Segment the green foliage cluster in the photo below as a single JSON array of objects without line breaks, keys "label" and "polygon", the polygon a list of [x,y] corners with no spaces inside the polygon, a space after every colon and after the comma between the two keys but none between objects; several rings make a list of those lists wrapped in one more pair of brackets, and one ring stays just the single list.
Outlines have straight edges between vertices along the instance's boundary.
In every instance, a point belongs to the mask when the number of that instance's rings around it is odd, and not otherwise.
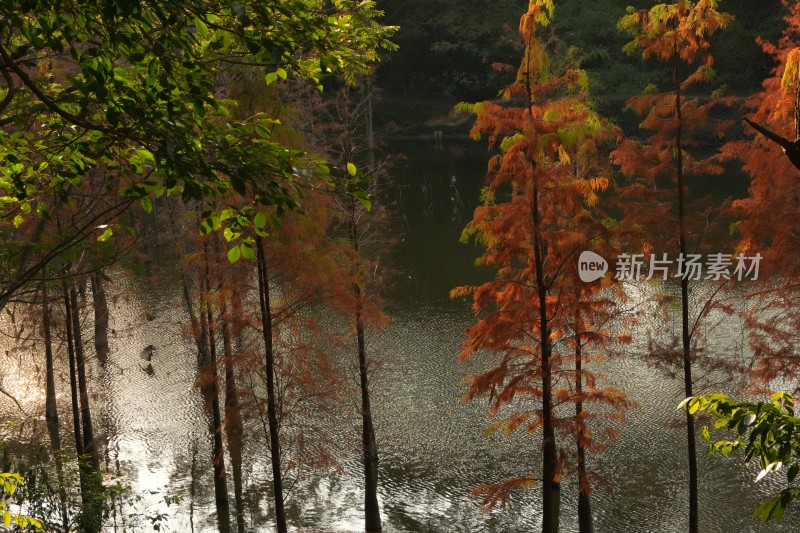
[{"label": "green foliage cluster", "polygon": [[21,514],[14,513],[6,499],[13,497],[24,483],[24,479],[20,474],[14,473],[0,473],[0,488],[2,488],[2,494],[0,494],[0,518],[2,518],[2,527],[7,528],[13,524],[21,529],[33,529],[41,532],[43,525],[40,520]]},{"label": "green foliage cluster", "polygon": [[[15,226],[31,211],[31,202],[45,190],[65,195],[93,170],[116,171],[123,177],[136,176],[122,194],[142,197],[176,191],[188,200],[245,188],[244,181],[257,179],[261,192],[275,203],[291,203],[292,152],[270,139],[275,120],[263,113],[239,122],[229,118],[237,102],[220,97],[219,80],[234,64],[267,71],[266,83],[287,78],[287,70],[318,83],[331,72],[354,71],[375,59],[375,48],[384,44],[385,29],[369,22],[376,14],[366,2],[353,9],[346,2],[326,14],[314,1],[302,0],[234,3],[164,0],[157,2],[108,2],[73,5],[51,0],[33,1],[5,1],[0,8],[0,60],[6,84],[0,106],[0,159],[5,160],[0,177],[4,205],[19,206],[14,218]],[[44,216],[47,205],[37,203],[37,211]]]},{"label": "green foliage cluster", "polygon": [[709,413],[716,419],[715,427],[727,429],[734,437],[726,439],[715,439],[707,427],[703,427],[702,434],[708,443],[710,453],[727,456],[737,451],[743,451],[745,465],[756,459],[761,468],[756,478],[757,482],[770,473],[785,469],[787,486],[772,497],[764,501],[755,512],[755,516],[766,522],[771,519],[780,520],[791,502],[800,498],[800,487],[795,482],[800,471],[800,418],[795,416],[793,396],[785,391],[772,394],[770,401],[735,401],[723,394],[700,395],[684,400],[678,408],[684,408],[687,404],[691,413],[702,411]]},{"label": "green foliage cluster", "polygon": [[[179,193],[186,202],[220,198],[218,205],[233,204],[234,195],[251,194],[261,206],[293,207],[300,189],[297,166],[303,154],[272,135],[279,121],[267,112],[238,117],[236,99],[225,97],[238,77],[257,76],[268,86],[293,75],[321,88],[324,79],[335,74],[351,79],[377,59],[377,49],[392,46],[387,39],[394,31],[377,23],[374,2],[303,0],[248,0],[237,2],[167,0],[66,3],[54,0],[10,0],[0,4],[0,228],[6,240],[31,238],[22,224],[50,221],[57,210],[74,206],[76,193],[99,181],[110,196],[140,202],[145,213],[152,210],[154,198]],[[21,280],[1,280],[0,301],[21,285]],[[257,209],[226,218],[250,226]],[[99,215],[75,230],[80,235],[106,221]],[[39,267],[18,266],[22,276],[30,276]],[[107,226],[100,239],[107,240],[114,230]]]}]

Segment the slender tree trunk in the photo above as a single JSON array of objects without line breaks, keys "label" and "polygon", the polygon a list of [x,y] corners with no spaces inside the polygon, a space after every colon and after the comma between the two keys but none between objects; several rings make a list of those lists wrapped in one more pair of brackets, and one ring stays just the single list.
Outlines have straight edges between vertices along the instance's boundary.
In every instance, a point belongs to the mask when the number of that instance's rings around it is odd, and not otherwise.
[{"label": "slender tree trunk", "polygon": [[[543,506],[542,533],[558,533],[560,518],[560,476],[553,415],[552,355],[551,332],[547,309],[547,294],[549,289],[544,278],[544,243],[542,242],[538,192],[538,185],[536,181],[536,168],[533,172],[532,210],[534,259],[536,276],[536,286],[539,308],[539,337],[541,355],[540,368],[542,379],[542,417],[543,439],[542,450],[543,466],[542,482]],[[530,80],[527,80],[528,109],[533,109],[533,97]]]},{"label": "slender tree trunk", "polygon": [[100,465],[99,455],[94,436],[88,390],[86,375],[85,355],[84,353],[76,286],[72,284],[69,289],[71,310],[71,315],[78,382],[83,435],[84,453],[89,457],[93,471],[99,471]]},{"label": "slender tree trunk", "polygon": [[54,371],[54,365],[51,334],[51,317],[47,291],[43,288],[42,295],[43,332],[46,361],[46,399],[45,408],[46,422],[50,439],[51,451],[55,462],[58,484],[58,490],[60,502],[60,510],[64,532],[69,530],[69,519],[67,505],[67,498],[64,480],[63,465],[63,457],[61,443],[58,412],[56,398]]},{"label": "slender tree trunk", "polygon": [[73,428],[77,457],[80,458],[84,455],[84,449],[81,425],[80,412],[78,396],[77,373],[75,357],[75,352],[72,331],[71,307],[69,302],[69,298],[66,286],[62,285],[65,314],[65,327],[70,375],[71,405],[72,410]]},{"label": "slender tree trunk", "polygon": [[[679,250],[681,257],[686,258],[687,246],[686,242],[684,194],[684,179],[682,145],[682,121],[680,75],[680,59],[676,48],[674,52],[674,76],[676,95],[676,106],[675,110],[678,121],[678,128],[676,134],[677,191],[679,228]],[[686,405],[687,444],[689,471],[689,533],[698,533],[699,523],[698,494],[698,478],[694,418]],[[685,397],[693,396],[692,384],[691,338],[689,316],[689,282],[687,276],[682,276],[681,281],[682,342]]]},{"label": "slender tree trunk", "polygon": [[95,334],[94,339],[96,354],[101,365],[105,366],[110,352],[108,340],[108,333],[109,311],[102,277],[99,272],[92,272],[91,279],[93,301]]},{"label": "slender tree trunk", "polygon": [[85,362],[77,301],[77,291],[72,281],[69,286],[63,285],[63,294],[65,307],[67,340],[70,364],[70,377],[72,392],[72,406],[74,411],[79,409],[79,413],[73,412],[74,429],[76,433],[76,449],[78,456],[82,504],[82,512],[80,516],[80,532],[85,533],[98,533],[102,526],[102,505],[104,499],[102,481],[99,469],[99,456],[95,445],[85,370]]},{"label": "slender tree trunk", "polygon": [[198,453],[196,440],[193,440],[192,445],[192,459],[190,473],[190,502],[189,506],[190,526],[191,533],[195,532],[194,523],[194,513],[196,497],[197,473],[197,457]]},{"label": "slender tree trunk", "polygon": [[81,412],[79,404],[79,397],[76,359],[72,323],[72,308],[70,301],[69,292],[65,283],[62,283],[62,289],[65,314],[65,331],[66,335],[70,376],[71,404],[73,423],[73,428],[78,466],[79,482],[82,506],[84,513],[80,515],[80,527],[82,533],[86,533],[92,529],[87,527],[91,513],[87,514],[92,507],[92,491],[87,469],[87,458],[85,454],[83,435],[81,424]]},{"label": "slender tree trunk", "polygon": [[575,392],[578,399],[576,403],[576,411],[577,431],[576,435],[577,453],[577,467],[579,484],[578,503],[578,517],[579,533],[594,533],[593,519],[591,508],[591,489],[587,471],[585,443],[587,438],[587,433],[583,418],[583,402],[582,398],[583,390],[582,361],[582,344],[581,335],[583,326],[579,316],[576,316],[576,348],[575,353],[576,357],[575,366],[576,375],[575,380]]},{"label": "slender tree trunk", "polygon": [[368,367],[365,347],[364,326],[361,307],[359,302],[356,314],[356,328],[358,349],[360,382],[362,403],[362,437],[365,481],[365,532],[370,533],[376,533],[382,530],[379,501],[377,497],[378,479],[378,452],[371,410],[368,380]]},{"label": "slender tree trunk", "polygon": [[[543,510],[542,533],[558,533],[560,518],[560,490],[559,469],[552,408],[552,351],[549,322],[546,304],[547,290],[543,276],[543,256],[540,239],[535,236],[535,265],[537,273],[537,288],[539,303],[542,391],[543,443],[543,472],[542,476],[543,492]],[[539,233],[538,208],[538,191],[534,189],[534,201],[535,235]]]},{"label": "slender tree trunk", "polygon": [[225,457],[222,430],[221,412],[219,398],[219,381],[217,369],[215,320],[211,300],[211,281],[210,277],[207,242],[204,242],[205,269],[204,276],[204,283],[205,319],[208,335],[208,350],[205,354],[209,357],[201,369],[209,383],[205,387],[204,395],[206,399],[207,409],[210,402],[211,418],[209,429],[213,437],[213,462],[215,495],[218,517],[219,533],[230,533],[230,510],[224,461]]},{"label": "slender tree trunk", "polygon": [[275,389],[273,336],[272,327],[272,317],[270,301],[270,283],[266,258],[262,237],[256,237],[257,253],[259,294],[262,325],[262,331],[265,348],[265,357],[267,392],[267,410],[269,430],[271,461],[273,473],[273,482],[276,523],[278,533],[287,533],[287,526],[284,507],[281,465],[279,430]]},{"label": "slender tree trunk", "polygon": [[[224,467],[224,448],[222,444],[220,414],[218,396],[216,365],[216,350],[211,343],[210,339],[211,333],[209,327],[209,303],[205,306],[201,306],[197,314],[192,301],[185,273],[181,270],[182,293],[192,327],[193,337],[198,350],[198,368],[200,373],[201,391],[204,401],[204,408],[210,416],[207,420],[209,434],[212,438],[212,459],[214,479],[214,487],[218,529],[219,533],[230,533],[230,513]],[[207,272],[207,254],[206,256],[206,274],[201,279],[200,287],[206,290],[208,277]],[[207,293],[201,297],[201,302],[209,297]]]},{"label": "slender tree trunk", "polygon": [[[232,316],[228,316],[227,305],[223,299],[223,323],[222,327],[225,377],[225,428],[233,474],[237,529],[238,533],[245,533],[244,508],[242,474],[243,425],[238,397],[238,391],[232,347],[230,321],[241,321],[240,307],[234,302],[232,306]],[[238,300],[235,294],[233,300]]]},{"label": "slender tree trunk", "polygon": [[[698,488],[698,477],[694,417],[686,407],[687,443],[689,474],[690,519],[689,528],[690,533],[698,533],[699,523]],[[685,397],[693,397],[690,339],[688,312],[689,308],[688,281],[684,278],[681,283],[683,360],[684,372]]]},{"label": "slender tree trunk", "polygon": [[[365,488],[365,532],[370,533],[379,533],[382,529],[379,503],[377,498],[378,478],[378,452],[371,410],[368,377],[368,368],[365,341],[365,330],[363,316],[363,294],[359,285],[354,282],[353,291],[356,302],[355,321],[358,353],[362,410],[362,439]],[[356,202],[355,198],[350,198],[350,236],[351,246],[358,255],[359,249],[359,238],[356,217]]]}]

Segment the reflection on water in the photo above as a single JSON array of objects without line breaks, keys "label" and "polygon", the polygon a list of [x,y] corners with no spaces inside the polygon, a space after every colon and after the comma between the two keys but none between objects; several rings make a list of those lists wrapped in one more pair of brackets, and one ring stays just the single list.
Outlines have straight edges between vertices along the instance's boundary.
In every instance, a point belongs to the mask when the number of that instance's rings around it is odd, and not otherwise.
[{"label": "reflection on water", "polygon": [[[387,532],[504,532],[535,531],[539,525],[539,489],[516,493],[504,507],[485,514],[470,493],[475,487],[507,477],[540,472],[539,436],[486,434],[486,406],[481,400],[462,404],[464,376],[488,363],[478,358],[460,364],[456,359],[464,329],[473,322],[466,302],[450,302],[446,294],[455,285],[477,282],[485,274],[472,268],[476,249],[456,243],[485,170],[485,153],[435,151],[416,148],[397,170],[405,240],[398,253],[406,281],[394,296],[393,321],[381,334],[369,336],[369,349],[379,360],[373,380],[373,405],[381,462],[380,500]],[[91,368],[110,469],[117,461],[138,492],[158,491],[145,497],[143,509],[167,512],[172,532],[215,530],[210,454],[199,391],[195,388],[196,349],[182,334],[186,324],[176,283],[150,283],[138,277],[118,275],[109,290],[117,296],[111,308],[111,356],[106,372]],[[631,410],[619,438],[603,455],[589,457],[590,467],[597,475],[593,504],[598,532],[681,532],[687,529],[687,504],[684,417],[674,408],[682,398],[682,385],[643,363],[637,355],[639,344],[626,359],[608,361],[596,367],[609,383],[626,391],[641,407]],[[701,531],[708,532],[792,532],[793,513],[780,524],[764,526],[751,519],[760,498],[780,484],[780,477],[753,485],[754,472],[744,471],[736,461],[709,457],[699,443]],[[361,465],[355,444],[340,454],[341,470],[303,471],[287,501],[292,526],[335,531],[359,531],[362,524]],[[248,434],[245,455],[245,490],[251,531],[272,531],[268,455],[256,434]],[[11,366],[4,370],[4,386],[32,410],[42,403],[42,390],[24,384],[41,381],[41,375]],[[736,354],[740,328],[731,318],[717,317],[711,343]],[[562,531],[576,531],[576,485],[570,480],[562,488]],[[351,412],[346,422],[330,421],[342,441],[359,442]],[[673,334],[670,318],[641,326],[657,337]],[[646,300],[650,290],[671,290],[664,286],[631,287],[632,298]],[[163,494],[182,496],[181,505],[165,507]],[[0,416],[13,416],[14,407],[0,401]],[[60,402],[68,401],[68,385],[59,382]]]}]

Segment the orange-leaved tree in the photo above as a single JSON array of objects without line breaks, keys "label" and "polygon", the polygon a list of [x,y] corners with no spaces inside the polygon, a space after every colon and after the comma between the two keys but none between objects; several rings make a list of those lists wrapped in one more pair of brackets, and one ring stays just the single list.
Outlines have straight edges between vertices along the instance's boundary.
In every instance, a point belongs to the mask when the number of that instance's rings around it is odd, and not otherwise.
[{"label": "orange-leaved tree", "polygon": [[[626,52],[664,63],[673,80],[665,90],[651,87],[628,101],[628,106],[643,117],[640,127],[653,133],[642,142],[627,140],[612,154],[623,173],[634,178],[619,189],[633,243],[654,254],[652,258],[662,258],[668,252],[679,266],[681,325],[680,353],[673,362],[683,370],[685,395],[692,396],[693,343],[696,339],[700,317],[690,316],[690,279],[697,276],[689,269],[688,254],[698,251],[705,226],[714,227],[712,218],[719,214],[712,204],[688,206],[688,182],[690,178],[722,173],[722,168],[714,158],[694,157],[689,149],[697,146],[698,133],[721,135],[729,123],[713,119],[714,99],[704,101],[685,97],[688,90],[711,80],[713,73],[708,37],[728,25],[732,17],[717,10],[718,0],[681,1],[657,4],[648,10],[630,10],[619,22],[619,29],[630,34],[634,39],[624,47]],[[698,532],[698,499],[696,450],[693,414],[686,408],[690,500],[689,531]],[[695,227],[698,215],[704,226]],[[701,302],[702,315],[709,307]]]},{"label": "orange-leaved tree", "polygon": [[[606,335],[592,318],[594,305],[602,305],[594,297],[605,280],[582,286],[575,268],[580,252],[588,247],[605,247],[609,241],[608,232],[589,209],[599,201],[598,193],[608,186],[608,176],[595,172],[596,148],[613,131],[594,113],[588,100],[586,74],[576,67],[554,73],[543,43],[537,37],[538,26],[548,24],[553,14],[552,1],[531,1],[519,24],[525,51],[515,82],[504,90],[505,103],[463,104],[459,107],[477,115],[472,137],[488,136],[489,145],[500,149],[490,160],[483,200],[463,234],[465,241],[473,238],[485,248],[477,263],[497,269],[496,279],[480,285],[460,287],[451,291],[454,297],[471,295],[477,323],[468,329],[459,359],[475,356],[492,357],[492,368],[472,376],[467,399],[488,395],[491,417],[512,406],[512,413],[490,426],[510,434],[522,429],[531,434],[542,431],[542,532],[551,533],[559,530],[561,481],[565,466],[556,441],[557,431],[574,436],[581,451],[591,447],[591,434],[586,428],[585,401],[597,400],[618,408],[626,405],[625,395],[618,391],[597,389],[593,377],[581,367],[585,347]],[[536,477],[524,475],[475,490],[489,507],[504,500],[514,488],[532,485]],[[583,501],[588,504],[588,482],[584,480],[585,491]],[[581,408],[570,411],[566,408],[570,403]],[[582,387],[576,393],[575,377]]]},{"label": "orange-leaved tree", "polygon": [[738,226],[741,236],[740,248],[743,252],[762,255],[761,284],[755,285],[750,292],[745,319],[749,330],[751,351],[759,357],[753,366],[755,383],[764,384],[779,376],[796,387],[800,363],[798,350],[800,318],[800,293],[797,289],[797,278],[800,273],[800,257],[796,252],[800,243],[796,222],[800,216],[800,172],[792,161],[792,148],[773,141],[774,134],[790,141],[796,149],[800,135],[800,4],[793,2],[785,18],[785,28],[777,44],[761,41],[762,48],[776,60],[771,76],[763,82],[763,90],[745,99],[744,104],[750,113],[748,121],[762,133],[754,138],[731,141],[722,148],[723,157],[741,160],[745,172],[752,178],[747,197],[733,203],[733,211],[740,220]]}]

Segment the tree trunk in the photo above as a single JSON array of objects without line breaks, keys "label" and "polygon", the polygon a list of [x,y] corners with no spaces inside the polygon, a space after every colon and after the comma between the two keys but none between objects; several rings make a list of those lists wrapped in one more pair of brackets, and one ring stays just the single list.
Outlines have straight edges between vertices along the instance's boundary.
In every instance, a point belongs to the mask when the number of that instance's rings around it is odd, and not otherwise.
[{"label": "tree trunk", "polygon": [[[531,212],[533,221],[533,242],[536,277],[536,286],[539,308],[539,339],[541,355],[540,368],[542,379],[542,416],[543,432],[542,455],[542,484],[543,504],[542,533],[558,533],[560,517],[560,475],[552,408],[552,355],[551,332],[547,309],[547,297],[548,287],[544,277],[544,260],[545,252],[541,234],[541,225],[539,209],[538,188],[536,181],[536,169],[534,168]],[[527,85],[528,108],[533,109],[533,95],[529,79]]]},{"label": "tree trunk", "polygon": [[[192,301],[185,273],[182,269],[180,273],[184,302],[191,321],[193,337],[198,351],[198,364],[200,387],[206,413],[211,415],[207,420],[209,434],[212,438],[212,458],[214,481],[215,504],[217,512],[218,532],[223,533],[230,533],[230,513],[224,467],[224,448],[222,443],[216,367],[216,349],[210,342],[209,316],[210,303],[200,307],[199,314],[195,312],[195,308]],[[207,270],[208,266],[206,254],[206,273],[201,280],[201,289],[206,289],[208,277]],[[208,299],[208,294],[201,296],[201,301]]]},{"label": "tree trunk", "polygon": [[194,503],[197,498],[197,440],[192,439],[192,466],[189,471],[189,475],[191,479],[189,486],[189,526],[192,532],[194,533]]},{"label": "tree trunk", "polygon": [[71,315],[78,382],[83,436],[84,453],[89,457],[92,469],[97,472],[100,467],[99,455],[94,437],[86,374],[85,356],[84,352],[76,288],[74,284],[69,287],[71,311]]},{"label": "tree trunk", "polygon": [[55,463],[58,482],[58,490],[60,502],[60,510],[64,532],[69,530],[69,518],[67,506],[67,496],[64,482],[63,463],[63,458],[60,435],[59,420],[56,398],[54,372],[54,365],[51,334],[51,317],[47,291],[43,288],[42,293],[43,337],[46,360],[46,400],[45,407],[46,423],[50,439],[51,450]]},{"label": "tree trunk", "polygon": [[206,399],[206,408],[211,407],[211,418],[209,430],[213,437],[213,462],[215,497],[218,516],[219,533],[230,533],[230,511],[224,460],[225,456],[222,432],[221,410],[219,400],[219,382],[217,368],[215,327],[216,323],[211,302],[211,292],[207,243],[204,242],[205,271],[204,276],[205,324],[207,328],[208,349],[206,353],[208,359],[204,363],[201,372],[205,374],[204,382],[206,379],[208,384],[204,386],[204,395]]},{"label": "tree trunk", "polygon": [[71,404],[72,412],[74,437],[75,441],[76,453],[79,459],[84,455],[84,450],[80,416],[80,410],[78,397],[77,374],[74,345],[72,333],[72,315],[67,288],[65,284],[62,287],[65,312],[65,327],[70,375]]},{"label": "tree trunk", "polygon": [[[359,366],[362,412],[362,438],[365,485],[365,532],[370,533],[379,533],[382,529],[379,504],[377,496],[378,480],[378,452],[371,410],[368,377],[368,368],[365,341],[365,330],[363,316],[363,293],[358,283],[353,283],[353,291],[356,303],[355,320]],[[350,241],[355,253],[359,254],[359,238],[356,217],[356,202],[355,198],[350,198]]]},{"label": "tree trunk", "polygon": [[365,532],[370,533],[376,533],[382,530],[379,504],[377,496],[378,480],[378,452],[371,410],[368,381],[368,368],[365,347],[364,326],[359,302],[356,314],[356,328],[358,348],[360,381],[362,404],[362,436],[365,483]]},{"label": "tree trunk", "polygon": [[[543,492],[543,510],[542,533],[558,533],[560,518],[560,476],[552,407],[552,368],[551,364],[552,348],[550,341],[550,330],[546,307],[546,289],[540,286],[539,291],[542,392],[543,441],[542,446],[543,472],[542,476]],[[543,285],[543,266],[541,260],[536,260],[537,278],[539,285]],[[537,258],[542,255],[537,252]]]},{"label": "tree trunk", "polygon": [[577,453],[577,467],[579,484],[578,503],[578,519],[579,533],[594,533],[593,520],[591,508],[591,489],[586,466],[586,460],[585,441],[587,437],[586,430],[583,419],[583,405],[582,396],[583,392],[582,361],[582,343],[581,339],[582,325],[580,317],[576,317],[576,354],[575,369],[576,373],[575,384],[575,392],[578,399],[576,403],[576,411],[577,431],[576,435]]},{"label": "tree trunk", "polygon": [[261,237],[256,237],[257,248],[258,278],[262,331],[265,348],[265,356],[267,395],[267,404],[271,460],[273,475],[273,483],[276,523],[278,533],[287,533],[287,526],[284,507],[280,450],[279,430],[275,392],[274,361],[272,322],[272,316],[270,302],[270,283],[263,242]]},{"label": "tree trunk", "polygon": [[99,272],[92,272],[91,279],[94,314],[94,320],[95,334],[94,339],[96,354],[101,365],[105,366],[110,352],[108,340],[108,332],[109,312],[102,276]]},{"label": "tree trunk", "polygon": [[[237,533],[245,533],[244,508],[242,476],[243,425],[239,403],[235,368],[233,359],[230,321],[241,321],[241,310],[239,305],[234,301],[231,312],[232,316],[228,316],[227,306],[224,302],[222,312],[224,321],[222,326],[225,378],[225,427],[229,454],[233,472]],[[233,300],[238,300],[235,294]]]},{"label": "tree trunk", "polygon": [[[684,259],[687,249],[685,223],[683,155],[682,150],[682,121],[680,75],[680,59],[676,48],[674,52],[674,77],[676,96],[675,112],[678,122],[676,137],[677,190],[679,229],[679,252]],[[687,403],[686,410],[687,444],[689,472],[689,533],[699,533],[698,478],[694,418],[690,411]],[[693,396],[692,387],[692,381],[691,338],[689,316],[689,284],[687,276],[682,276],[681,281],[682,342],[685,397]]]},{"label": "tree trunk", "polygon": [[[690,533],[699,533],[698,478],[694,417],[686,406],[687,442],[689,473],[690,520],[689,529]],[[689,305],[688,290],[688,281],[684,279],[681,283],[683,359],[685,394],[687,398],[693,396],[691,358],[689,325],[688,314]]]},{"label": "tree trunk", "polygon": [[[64,285],[64,297],[66,312],[66,327],[71,369],[71,384],[74,388],[75,373],[77,377],[77,394],[80,407],[80,416],[74,416],[75,429],[80,436],[80,449],[78,452],[81,493],[83,505],[80,517],[80,530],[84,533],[99,533],[102,526],[102,515],[104,498],[101,474],[99,468],[99,456],[94,437],[85,368],[85,363],[76,288],[73,281],[68,288]],[[73,390],[73,410],[77,407]],[[76,435],[76,444],[79,439]]]},{"label": "tree trunk", "polygon": [[197,477],[197,457],[198,453],[197,446],[197,440],[192,440],[192,459],[190,471],[190,496],[189,511],[190,527],[191,533],[195,532],[194,523],[194,514],[196,497]]}]

